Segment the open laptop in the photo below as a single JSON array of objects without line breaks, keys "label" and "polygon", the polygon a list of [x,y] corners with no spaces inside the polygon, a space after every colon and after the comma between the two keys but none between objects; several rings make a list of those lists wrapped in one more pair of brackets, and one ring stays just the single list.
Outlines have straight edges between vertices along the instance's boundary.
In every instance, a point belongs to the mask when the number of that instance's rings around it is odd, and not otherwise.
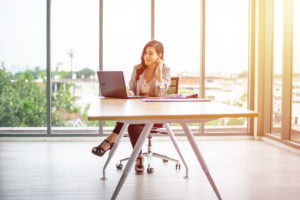
[{"label": "open laptop", "polygon": [[99,87],[101,91],[101,95],[105,97],[116,98],[128,99],[132,99],[145,98],[144,96],[128,96],[127,93],[124,76],[122,71],[97,71],[97,74],[99,82]]}]

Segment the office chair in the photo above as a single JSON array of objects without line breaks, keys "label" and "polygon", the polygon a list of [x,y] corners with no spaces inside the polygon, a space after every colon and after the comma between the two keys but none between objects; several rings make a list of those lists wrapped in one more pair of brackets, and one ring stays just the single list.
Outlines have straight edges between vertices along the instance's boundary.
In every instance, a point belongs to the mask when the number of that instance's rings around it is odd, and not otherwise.
[{"label": "office chair", "polygon": [[[153,128],[152,128],[150,133],[148,137],[148,143],[147,148],[148,146],[148,151],[145,153],[143,153],[143,157],[146,157],[148,162],[147,172],[152,174],[154,171],[154,170],[151,166],[151,161],[152,157],[154,157],[162,159],[163,162],[166,162],[171,161],[176,162],[175,168],[179,170],[181,167],[181,163],[180,165],[179,160],[169,157],[165,155],[160,154],[153,152],[152,151],[152,141],[151,143],[152,135],[155,134],[161,134],[166,135],[169,133],[166,131],[162,131],[163,128],[167,128],[163,126],[165,126],[165,124],[154,124]],[[167,93],[168,95],[173,94],[178,94],[179,77],[172,77],[171,80],[171,84],[168,89]],[[126,161],[130,158],[128,157],[123,159],[121,159],[118,164],[117,162],[116,168],[121,170],[123,167],[123,166],[122,162]]]}]

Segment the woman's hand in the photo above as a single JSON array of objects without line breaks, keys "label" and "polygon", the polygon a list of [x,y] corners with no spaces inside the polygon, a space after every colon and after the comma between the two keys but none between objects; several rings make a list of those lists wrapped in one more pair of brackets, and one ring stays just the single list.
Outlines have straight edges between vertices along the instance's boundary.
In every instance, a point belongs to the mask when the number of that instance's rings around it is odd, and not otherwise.
[{"label": "woman's hand", "polygon": [[157,62],[157,66],[160,71],[162,70],[163,64],[164,64],[162,59],[158,59]]},{"label": "woman's hand", "polygon": [[158,82],[162,82],[162,70],[163,64],[164,64],[162,59],[158,59],[157,62],[157,66],[158,70],[157,79]]},{"label": "woman's hand", "polygon": [[127,92],[127,96],[133,96],[132,92],[128,90]]}]

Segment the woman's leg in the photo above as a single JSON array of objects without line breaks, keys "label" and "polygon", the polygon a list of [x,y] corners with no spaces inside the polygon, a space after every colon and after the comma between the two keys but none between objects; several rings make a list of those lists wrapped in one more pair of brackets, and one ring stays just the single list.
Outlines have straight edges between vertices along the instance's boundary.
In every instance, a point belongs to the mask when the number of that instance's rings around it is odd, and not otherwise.
[{"label": "woman's leg", "polygon": [[130,126],[129,124],[128,131],[129,135],[131,144],[132,144],[132,147],[134,147],[143,129],[145,125],[143,124],[131,124]]},{"label": "woman's leg", "polygon": [[117,122],[117,124],[114,129],[112,133],[103,141],[97,147],[93,147],[92,152],[93,153],[96,155],[101,156],[103,156],[106,151],[112,148],[113,145],[116,140],[121,129],[122,129],[123,123]]},{"label": "woman's leg", "polygon": [[[129,135],[132,146],[133,147],[134,147],[145,125],[143,124],[131,124],[133,125],[129,125],[128,130]],[[141,151],[137,158],[135,167],[136,173],[137,175],[143,174],[144,168],[144,161],[142,153],[142,151]]]}]

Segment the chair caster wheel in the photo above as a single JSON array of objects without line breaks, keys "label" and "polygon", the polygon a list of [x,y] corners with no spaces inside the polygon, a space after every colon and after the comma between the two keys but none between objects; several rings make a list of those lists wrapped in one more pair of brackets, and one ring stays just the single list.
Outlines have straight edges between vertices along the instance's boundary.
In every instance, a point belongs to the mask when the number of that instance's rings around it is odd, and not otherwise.
[{"label": "chair caster wheel", "polygon": [[176,165],[176,171],[177,169],[180,170],[181,166],[178,162]]},{"label": "chair caster wheel", "polygon": [[147,173],[151,174],[155,171],[154,170],[153,168],[147,168]]},{"label": "chair caster wheel", "polygon": [[166,163],[169,161],[167,159],[163,159],[163,162]]},{"label": "chair caster wheel", "polygon": [[119,163],[121,164],[117,164],[116,167],[117,169],[122,170],[123,166],[123,164]]}]

